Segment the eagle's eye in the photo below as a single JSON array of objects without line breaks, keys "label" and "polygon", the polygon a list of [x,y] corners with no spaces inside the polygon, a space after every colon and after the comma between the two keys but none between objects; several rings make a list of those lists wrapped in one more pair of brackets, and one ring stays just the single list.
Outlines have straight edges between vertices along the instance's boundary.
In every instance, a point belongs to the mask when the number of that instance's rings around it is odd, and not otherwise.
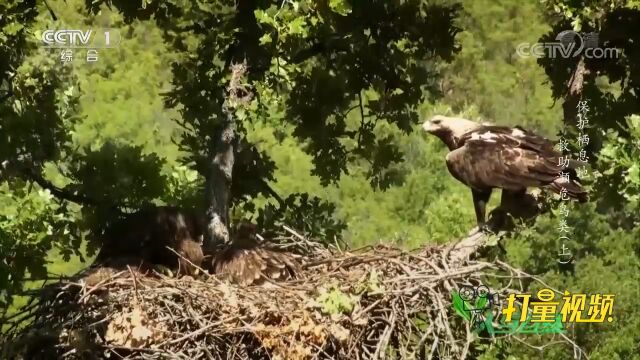
[{"label": "eagle's eye", "polygon": [[432,123],[436,125],[438,125],[442,122],[441,121],[440,119],[436,119],[432,120]]}]

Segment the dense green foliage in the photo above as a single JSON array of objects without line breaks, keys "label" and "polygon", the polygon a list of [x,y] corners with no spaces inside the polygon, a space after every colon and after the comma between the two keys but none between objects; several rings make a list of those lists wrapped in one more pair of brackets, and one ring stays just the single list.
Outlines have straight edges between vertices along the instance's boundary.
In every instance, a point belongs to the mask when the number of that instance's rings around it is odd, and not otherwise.
[{"label": "dense green foliage", "polygon": [[[90,235],[114,218],[113,207],[137,208],[149,202],[202,206],[202,188],[211,135],[220,123],[230,62],[246,60],[249,67],[248,86],[254,97],[235,113],[241,140],[233,186],[234,217],[252,218],[268,228],[285,223],[329,242],[337,234],[353,247],[380,242],[412,247],[458,239],[475,225],[469,190],[448,175],[443,159],[447,151],[440,142],[417,131],[419,120],[440,112],[531,128],[553,138],[560,130],[575,135],[575,124],[562,122],[561,105],[576,59],[518,58],[514,51],[518,43],[553,39],[559,31],[570,28],[599,31],[601,42],[624,49],[621,59],[586,60],[584,99],[590,101],[592,125],[588,133],[593,140],[588,149],[593,170],[587,180],[594,202],[572,206],[568,220],[573,232],[568,246],[577,258],[571,267],[560,266],[555,260],[560,249],[557,212],[540,216],[532,227],[520,229],[504,242],[508,253],[499,256],[559,288],[576,292],[616,294],[615,323],[574,326],[577,342],[595,359],[640,359],[640,321],[637,306],[640,286],[640,110],[638,74],[640,33],[632,30],[640,20],[636,1],[544,1],[540,2],[469,0],[455,5],[437,1],[254,1],[234,9],[232,1],[209,2],[199,1],[48,1],[56,21],[43,2],[8,0],[0,3],[0,162],[4,162],[0,179],[0,305],[6,306],[24,286],[26,278],[39,278],[49,273],[70,273],[85,265],[95,248]],[[72,64],[60,64],[57,50],[43,49],[37,37],[44,28],[119,28],[123,39],[117,48],[100,50],[100,61],[88,65],[80,58]],[[537,351],[513,340],[474,343],[473,354],[484,359],[564,359],[572,356],[571,349],[553,345]],[[59,194],[42,188],[42,179],[91,204],[64,201]],[[267,191],[263,178],[284,200],[284,206]],[[550,342],[548,337],[526,339],[538,346]]]}]

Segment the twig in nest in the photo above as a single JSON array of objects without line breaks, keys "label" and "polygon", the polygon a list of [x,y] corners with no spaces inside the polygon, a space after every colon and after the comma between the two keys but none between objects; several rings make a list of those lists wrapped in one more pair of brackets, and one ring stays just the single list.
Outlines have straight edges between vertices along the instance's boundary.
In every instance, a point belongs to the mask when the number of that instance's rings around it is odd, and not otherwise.
[{"label": "twig in nest", "polygon": [[134,294],[136,301],[136,303],[139,303],[139,299],[140,299],[137,285],[137,281],[136,277],[131,268],[128,264],[127,267],[127,268],[131,276],[133,286],[134,290]]},{"label": "twig in nest", "polygon": [[233,316],[221,320],[217,322],[211,323],[204,327],[198,329],[179,338],[161,343],[157,346],[161,346],[165,344],[172,344],[179,343],[187,339],[192,338],[207,331],[216,326],[218,326],[230,321],[231,320],[235,320],[239,319],[239,316]]},{"label": "twig in nest", "polygon": [[212,278],[213,276],[211,275],[201,267],[195,264],[176,251],[172,248],[168,246],[166,248],[173,252],[175,254],[182,259],[186,261],[200,272],[200,273],[205,274],[206,277],[208,278]]},{"label": "twig in nest", "polygon": [[[115,274],[114,274],[108,278],[104,279],[99,282],[88,291],[86,291],[78,301],[78,302],[82,302],[86,303],[87,297],[102,286],[108,283],[114,279],[125,273],[125,270],[123,270],[119,272]],[[85,288],[83,285],[83,289]]]}]

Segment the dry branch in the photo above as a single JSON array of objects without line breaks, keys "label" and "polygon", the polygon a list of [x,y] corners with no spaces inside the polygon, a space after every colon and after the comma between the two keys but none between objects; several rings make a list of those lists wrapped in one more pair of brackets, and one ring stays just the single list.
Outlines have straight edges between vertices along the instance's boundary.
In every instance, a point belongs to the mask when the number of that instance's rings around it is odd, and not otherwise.
[{"label": "dry branch", "polygon": [[[481,340],[451,311],[450,292],[463,285],[486,283],[487,276],[526,277],[525,273],[500,262],[489,263],[466,259],[482,244],[483,235],[475,233],[452,246],[433,246],[410,252],[383,246],[341,252],[324,248],[288,228],[291,237],[279,238],[280,246],[306,255],[304,270],[296,280],[266,287],[242,287],[222,282],[212,276],[204,276],[200,279],[144,276],[131,270],[122,272],[115,271],[88,289],[84,279],[91,277],[85,272],[80,278],[45,287],[40,295],[40,303],[28,327],[7,333],[0,358],[59,358],[68,359],[113,357],[132,358],[247,359],[450,359],[473,358],[475,341],[494,341],[490,339]],[[575,345],[566,337],[562,343],[569,353]],[[516,289],[494,289],[505,294]]]}]

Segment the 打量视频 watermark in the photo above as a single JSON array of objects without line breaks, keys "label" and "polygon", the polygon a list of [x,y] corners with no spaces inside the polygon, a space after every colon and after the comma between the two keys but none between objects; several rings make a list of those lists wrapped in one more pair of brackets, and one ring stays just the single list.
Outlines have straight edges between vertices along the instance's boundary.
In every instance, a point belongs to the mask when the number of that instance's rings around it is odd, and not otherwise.
[{"label": "\u6253\u91cf\u89c6\u9891 watermark", "polygon": [[487,286],[482,285],[477,287],[464,286],[457,292],[452,292],[452,304],[454,311],[466,321],[470,323],[472,331],[477,334],[485,332],[492,337],[497,334],[557,334],[566,332],[565,323],[601,323],[614,321],[612,314],[615,295],[610,294],[596,294],[588,296],[580,293],[574,294],[564,291],[561,301],[555,299],[555,292],[550,289],[542,289],[537,292],[535,298],[530,294],[511,294],[507,297],[504,308],[500,308],[501,303],[498,294],[492,293]]}]

